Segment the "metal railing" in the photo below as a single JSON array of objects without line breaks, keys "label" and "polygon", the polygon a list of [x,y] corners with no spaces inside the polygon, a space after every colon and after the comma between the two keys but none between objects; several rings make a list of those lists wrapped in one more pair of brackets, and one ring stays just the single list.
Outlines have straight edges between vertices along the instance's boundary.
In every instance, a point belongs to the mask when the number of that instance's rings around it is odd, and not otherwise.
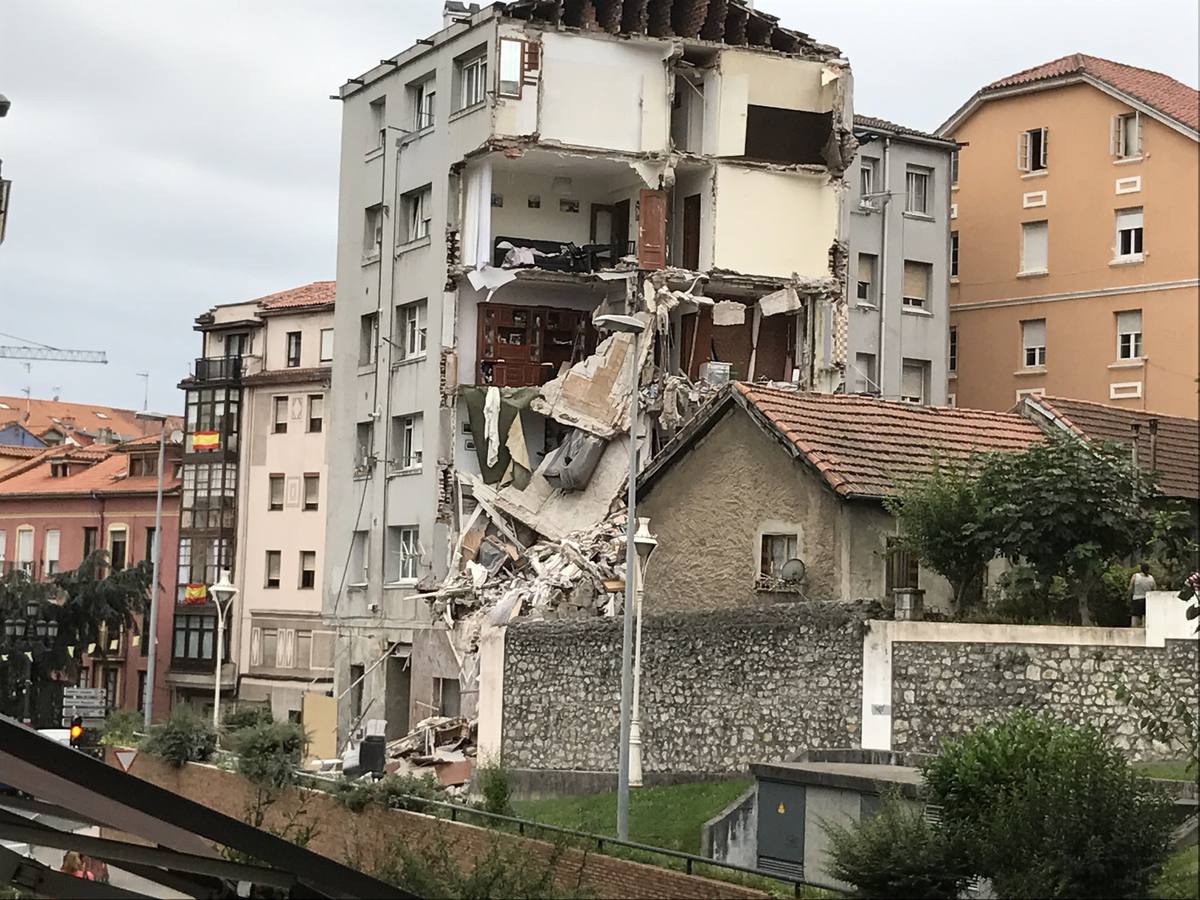
[{"label": "metal railing", "polygon": [[[465,821],[469,817],[516,827],[518,835],[527,836],[527,831],[537,831],[570,837],[594,845],[596,852],[605,853],[605,848],[621,848],[681,861],[685,874],[694,875],[696,866],[704,866],[762,878],[792,886],[795,895],[799,897],[802,887],[821,887],[798,877],[793,877],[776,872],[730,863],[680,851],[625,840],[490,812],[459,804],[407,795],[397,795],[395,799],[404,801],[410,811],[420,812],[425,807],[448,811],[448,818],[454,822]],[[338,784],[338,779],[309,772],[297,772],[302,778],[323,785]]]},{"label": "metal railing", "polygon": [[242,376],[242,358],[238,356],[223,356],[221,357],[199,358],[195,360],[195,378],[200,381],[236,381]]}]

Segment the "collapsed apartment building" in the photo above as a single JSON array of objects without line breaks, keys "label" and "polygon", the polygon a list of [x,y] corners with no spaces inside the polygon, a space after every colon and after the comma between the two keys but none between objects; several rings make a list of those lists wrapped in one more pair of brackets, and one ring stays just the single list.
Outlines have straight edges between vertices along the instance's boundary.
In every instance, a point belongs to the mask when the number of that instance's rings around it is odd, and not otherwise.
[{"label": "collapsed apartment building", "polygon": [[[470,661],[481,616],[539,613],[611,614],[619,608],[624,572],[619,496],[629,468],[629,355],[637,345],[641,412],[639,458],[643,466],[714,389],[730,379],[787,381],[808,390],[836,391],[845,381],[846,329],[845,170],[854,157],[851,72],[840,51],[780,25],[774,16],[730,0],[524,0],[484,7],[447,3],[444,29],[344,84],[336,313],[324,617],[336,628],[335,681],[342,740],[370,719],[384,719],[392,741],[429,716],[471,716],[479,699]],[[604,313],[638,316],[649,339],[598,333],[593,320]]]}]

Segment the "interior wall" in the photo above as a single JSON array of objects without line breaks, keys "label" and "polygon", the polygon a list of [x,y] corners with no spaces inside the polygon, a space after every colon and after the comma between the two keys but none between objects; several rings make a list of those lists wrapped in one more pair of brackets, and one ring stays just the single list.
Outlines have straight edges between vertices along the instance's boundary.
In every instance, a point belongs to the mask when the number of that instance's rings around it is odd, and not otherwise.
[{"label": "interior wall", "polygon": [[822,72],[826,65],[821,62],[773,56],[747,50],[723,49],[719,64],[721,75],[726,78],[745,77],[748,83],[747,102],[756,105],[817,112],[828,112],[832,110],[834,96],[833,83],[822,86]]},{"label": "interior wall", "polygon": [[701,199],[699,258],[699,271],[706,271],[712,267],[713,221],[713,169],[677,171],[673,190],[670,227],[670,262],[675,265],[682,265],[683,249],[684,199],[698,193]]}]

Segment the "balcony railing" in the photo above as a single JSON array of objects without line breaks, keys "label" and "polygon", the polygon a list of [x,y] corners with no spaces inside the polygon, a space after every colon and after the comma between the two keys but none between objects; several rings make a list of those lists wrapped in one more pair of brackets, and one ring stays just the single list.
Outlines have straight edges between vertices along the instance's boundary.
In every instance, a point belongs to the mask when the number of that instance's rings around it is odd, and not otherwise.
[{"label": "balcony railing", "polygon": [[199,381],[236,381],[241,378],[243,369],[241,356],[224,356],[209,358],[198,358],[195,362],[195,378]]}]

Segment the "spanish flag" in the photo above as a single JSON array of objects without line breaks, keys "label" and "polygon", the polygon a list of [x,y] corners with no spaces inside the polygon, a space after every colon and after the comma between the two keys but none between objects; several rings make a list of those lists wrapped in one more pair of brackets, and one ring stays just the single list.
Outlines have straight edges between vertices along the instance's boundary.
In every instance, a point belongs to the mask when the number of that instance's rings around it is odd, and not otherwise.
[{"label": "spanish flag", "polygon": [[192,434],[192,447],[193,451],[207,451],[219,449],[220,441],[220,436],[218,431],[199,431]]},{"label": "spanish flag", "polygon": [[205,584],[201,583],[190,583],[185,586],[184,599],[184,604],[201,604],[206,602],[207,598],[207,588]]}]

